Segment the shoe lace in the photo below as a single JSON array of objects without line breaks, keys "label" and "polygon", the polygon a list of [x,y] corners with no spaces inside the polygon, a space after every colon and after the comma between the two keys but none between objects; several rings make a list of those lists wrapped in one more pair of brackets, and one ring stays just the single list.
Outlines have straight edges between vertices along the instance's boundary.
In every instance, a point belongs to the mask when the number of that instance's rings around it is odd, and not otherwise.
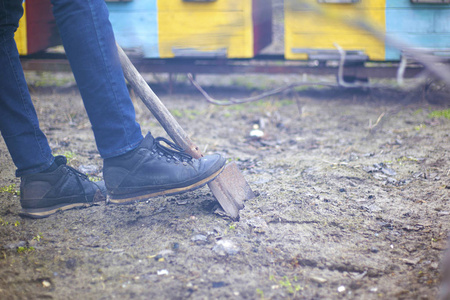
[{"label": "shoe lace", "polygon": [[73,173],[82,180],[88,180],[88,176],[85,174],[70,166],[66,165],[66,166],[71,172],[72,173]]},{"label": "shoe lace", "polygon": [[[192,157],[188,154],[178,145],[172,142],[165,138],[161,137],[157,137],[156,139],[155,137],[153,149],[159,154],[167,157],[170,159],[174,159],[175,161],[184,162],[188,162],[192,161]],[[163,142],[170,146],[171,148],[166,147],[161,144],[161,142]]]},{"label": "shoe lace", "polygon": [[88,202],[88,198],[85,190],[83,187],[82,181],[89,181],[89,179],[87,175],[70,166],[66,165],[64,166],[69,170],[69,174],[72,175],[72,174],[76,176],[75,177],[79,186],[83,192],[83,195],[86,201],[87,202]]}]

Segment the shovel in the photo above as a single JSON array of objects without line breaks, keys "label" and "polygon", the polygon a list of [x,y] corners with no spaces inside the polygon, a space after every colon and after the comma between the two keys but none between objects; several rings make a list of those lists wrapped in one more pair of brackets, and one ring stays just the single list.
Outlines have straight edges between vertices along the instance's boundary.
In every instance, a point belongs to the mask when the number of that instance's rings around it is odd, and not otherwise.
[{"label": "shovel", "polygon": [[[197,159],[203,156],[198,147],[190,140],[188,136],[168,110],[139,73],[120,46],[117,45],[119,56],[125,77],[136,93],[156,118],[171,138],[188,154]],[[244,207],[243,201],[256,197],[235,163],[233,162],[227,164],[221,174],[208,184],[210,189],[226,213],[234,220],[239,220],[239,210]]]}]

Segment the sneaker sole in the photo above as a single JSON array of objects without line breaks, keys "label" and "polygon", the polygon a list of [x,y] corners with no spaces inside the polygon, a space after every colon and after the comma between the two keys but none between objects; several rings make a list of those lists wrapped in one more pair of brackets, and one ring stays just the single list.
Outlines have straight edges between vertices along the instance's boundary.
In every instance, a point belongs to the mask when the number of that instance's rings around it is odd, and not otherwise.
[{"label": "sneaker sole", "polygon": [[53,214],[57,213],[59,211],[63,211],[72,209],[77,208],[86,208],[94,205],[104,201],[105,197],[99,190],[93,197],[92,202],[86,203],[62,203],[58,205],[43,208],[27,209],[22,209],[18,216],[31,218],[36,219],[46,218]]},{"label": "sneaker sole", "polygon": [[142,201],[151,198],[161,196],[167,196],[179,194],[186,192],[192,191],[202,187],[208,183],[213,180],[224,170],[225,166],[224,166],[216,172],[210,176],[189,186],[154,192],[142,192],[143,194],[138,195],[130,197],[125,195],[117,196],[112,196],[108,194],[107,199],[107,203],[110,202],[110,203],[122,205],[123,204],[130,204],[136,202]]},{"label": "sneaker sole", "polygon": [[84,203],[76,203],[74,204],[64,205],[64,204],[58,207],[53,207],[38,209],[22,209],[22,212],[19,213],[20,216],[25,217],[38,219],[47,217],[58,212],[59,211],[63,211],[75,208],[86,207],[92,206],[92,204]]}]

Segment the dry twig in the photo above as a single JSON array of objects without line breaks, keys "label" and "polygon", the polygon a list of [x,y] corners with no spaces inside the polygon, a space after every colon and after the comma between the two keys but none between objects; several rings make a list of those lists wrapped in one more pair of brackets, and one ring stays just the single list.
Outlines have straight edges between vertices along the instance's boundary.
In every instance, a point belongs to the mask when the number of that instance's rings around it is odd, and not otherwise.
[{"label": "dry twig", "polygon": [[225,106],[253,102],[257,101],[262,99],[299,86],[323,86],[338,87],[338,85],[334,83],[328,82],[305,82],[289,84],[260,94],[252,97],[244,98],[236,99],[238,98],[231,98],[228,100],[219,100],[212,97],[205,91],[193,77],[191,73],[187,74],[187,75],[192,84],[199,90],[208,102],[218,105]]}]

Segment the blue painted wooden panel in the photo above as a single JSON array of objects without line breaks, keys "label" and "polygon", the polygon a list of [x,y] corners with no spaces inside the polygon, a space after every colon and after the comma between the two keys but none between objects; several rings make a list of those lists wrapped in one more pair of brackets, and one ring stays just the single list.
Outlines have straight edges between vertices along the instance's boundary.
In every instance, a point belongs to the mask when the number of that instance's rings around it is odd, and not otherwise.
[{"label": "blue painted wooden panel", "polygon": [[431,9],[412,9],[408,10],[406,9],[386,9],[386,30],[389,32],[407,32],[428,33],[435,32],[446,33],[450,32],[450,7],[444,10],[440,9],[431,10]]},{"label": "blue painted wooden panel", "polygon": [[108,2],[107,5],[110,12],[110,18],[117,42],[124,48],[137,48],[143,52],[144,57],[153,58],[159,58],[158,41],[157,3],[156,0],[137,0],[139,1],[121,2]]},{"label": "blue painted wooden panel", "polygon": [[442,8],[446,9],[450,8],[450,4],[423,4],[413,3],[409,0],[386,0],[386,8],[403,8],[428,9],[442,9]]},{"label": "blue painted wooden panel", "polygon": [[435,11],[435,18],[434,22],[435,24],[435,31],[438,32],[443,32],[450,33],[450,7],[447,9],[440,9]]},{"label": "blue painted wooden panel", "polygon": [[[400,35],[392,35],[397,39],[415,47],[419,48],[440,49],[450,49],[450,33],[444,34],[411,34],[403,33]],[[386,60],[400,60],[400,53],[398,50],[390,48],[391,47],[386,47]]]},{"label": "blue painted wooden panel", "polygon": [[386,31],[389,33],[400,33],[407,32],[428,33],[434,32],[434,20],[435,10],[428,10],[386,9]]},{"label": "blue painted wooden panel", "polygon": [[[395,38],[413,47],[422,48],[426,48],[441,49],[450,48],[450,5],[441,4],[437,5],[431,4],[418,4],[412,3],[408,0],[386,0],[386,34]],[[400,59],[400,51],[391,48],[386,45],[386,60],[396,60]]]}]

